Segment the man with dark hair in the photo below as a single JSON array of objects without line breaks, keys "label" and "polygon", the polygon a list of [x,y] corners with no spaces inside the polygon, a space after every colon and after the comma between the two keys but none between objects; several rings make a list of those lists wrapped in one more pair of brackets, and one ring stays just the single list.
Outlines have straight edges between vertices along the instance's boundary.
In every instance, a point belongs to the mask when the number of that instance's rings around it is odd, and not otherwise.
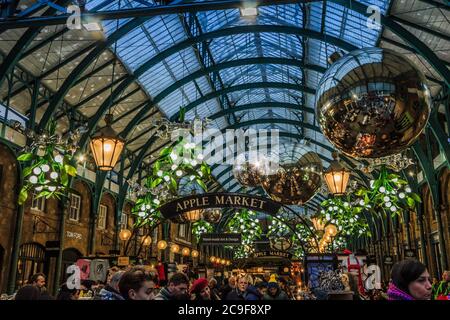
[{"label": "man with dark hair", "polygon": [[156,296],[154,300],[189,300],[188,287],[189,283],[189,279],[185,274],[181,273],[176,273],[170,278],[167,286],[161,289],[160,293]]},{"label": "man with dark hair", "polygon": [[119,289],[120,293],[125,300],[151,300],[154,290],[156,283],[154,277],[149,273],[142,267],[136,266],[125,272],[122,275],[119,282]]},{"label": "man with dark hair", "polygon": [[42,273],[37,273],[33,275],[32,276],[30,279],[31,286],[32,285],[36,287],[41,291],[45,291],[46,280],[46,276]]}]

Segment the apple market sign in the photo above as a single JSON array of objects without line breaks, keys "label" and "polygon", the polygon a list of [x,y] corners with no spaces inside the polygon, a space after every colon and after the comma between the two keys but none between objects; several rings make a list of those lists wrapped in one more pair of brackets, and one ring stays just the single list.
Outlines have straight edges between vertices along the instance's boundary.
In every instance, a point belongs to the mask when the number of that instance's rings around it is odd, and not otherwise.
[{"label": "apple market sign", "polygon": [[275,215],[281,207],[282,205],[267,198],[252,195],[235,193],[210,193],[204,194],[192,195],[174,200],[163,205],[159,209],[164,218],[170,219],[176,216],[196,209],[217,208],[245,208],[251,210],[268,213],[268,214]]},{"label": "apple market sign", "polygon": [[290,259],[292,258],[292,254],[288,252],[283,251],[269,250],[270,251],[265,251],[255,252],[253,255],[254,258],[267,257],[280,257]]}]

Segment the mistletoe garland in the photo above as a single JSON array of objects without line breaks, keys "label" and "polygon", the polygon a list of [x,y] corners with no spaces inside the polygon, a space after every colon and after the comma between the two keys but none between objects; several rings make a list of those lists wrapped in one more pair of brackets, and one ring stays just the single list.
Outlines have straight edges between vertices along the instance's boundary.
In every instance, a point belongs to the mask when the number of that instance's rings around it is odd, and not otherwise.
[{"label": "mistletoe garland", "polygon": [[197,185],[205,191],[207,191],[206,182],[210,179],[211,173],[211,169],[203,160],[202,154],[197,154],[195,148],[195,144],[187,142],[186,140],[181,138],[173,145],[165,148],[160,152],[159,157],[155,162],[152,169],[152,173],[147,177],[135,205],[132,210],[132,213],[138,216],[136,223],[137,228],[149,224],[147,225],[153,226],[163,218],[159,211],[159,207],[168,201],[178,197],[182,189],[190,185]]},{"label": "mistletoe garland", "polygon": [[362,214],[364,208],[356,203],[351,203],[350,196],[345,197],[336,197],[326,200],[321,203],[322,210],[320,212],[319,216],[326,224],[331,223],[335,225],[339,234],[350,236],[351,235],[362,236],[364,235],[371,236],[368,225]]},{"label": "mistletoe garland", "polygon": [[229,232],[237,233],[241,233],[242,237],[242,245],[235,249],[234,254],[235,258],[243,258],[247,257],[254,252],[254,248],[252,244],[255,240],[260,238],[262,234],[262,229],[257,218],[256,212],[246,209],[242,209],[234,215],[232,219],[228,222],[227,227]]},{"label": "mistletoe garland", "polygon": [[[44,134],[38,137],[36,141],[26,148],[24,153],[18,156],[17,160],[25,164],[30,164],[23,168],[22,172],[24,179],[24,183],[20,191],[18,199],[18,204],[23,205],[27,199],[29,192],[37,192],[36,198],[44,197],[47,199],[54,198],[61,199],[61,197],[66,195],[69,189],[69,176],[75,177],[77,173],[76,169],[72,164],[73,160],[73,156],[76,150],[73,146],[63,141],[60,136],[56,134],[56,122],[51,120]],[[74,140],[74,136],[69,139]]]},{"label": "mistletoe garland", "polygon": [[276,238],[285,237],[290,233],[290,229],[282,219],[281,215],[277,215],[276,218],[277,219],[273,218],[272,217],[270,225],[269,224],[268,229],[267,236],[269,237]]},{"label": "mistletoe garland", "polygon": [[355,193],[358,198],[356,203],[360,206],[365,208],[374,213],[381,211],[385,213],[390,212],[393,218],[396,215],[401,216],[402,211],[413,209],[415,208],[416,204],[421,203],[421,199],[419,195],[413,192],[409,186],[406,180],[401,179],[399,175],[393,173],[389,173],[384,165],[381,169],[379,177],[375,180],[370,181],[370,188],[361,188]]},{"label": "mistletoe garland", "polygon": [[203,220],[199,220],[199,221],[194,222],[192,226],[192,234],[196,237],[197,241],[198,242],[200,238],[201,234],[205,233],[209,233],[213,231],[213,226],[208,222]]}]

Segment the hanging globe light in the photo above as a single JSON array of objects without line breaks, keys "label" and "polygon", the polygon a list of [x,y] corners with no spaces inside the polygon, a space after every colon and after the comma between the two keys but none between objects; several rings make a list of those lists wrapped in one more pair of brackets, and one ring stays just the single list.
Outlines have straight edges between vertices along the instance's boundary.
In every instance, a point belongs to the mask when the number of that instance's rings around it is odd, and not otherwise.
[{"label": "hanging globe light", "polygon": [[191,255],[193,258],[197,258],[199,256],[199,252],[196,250],[192,250]]},{"label": "hanging globe light", "polygon": [[172,244],[170,250],[171,248],[171,252],[176,253],[178,253],[180,249],[180,247],[176,244]]},{"label": "hanging globe light", "polygon": [[356,158],[377,158],[390,156],[401,152],[414,143],[422,132],[429,118],[431,107],[431,96],[424,75],[405,56],[391,50],[380,48],[367,48],[353,51],[336,61],[322,77],[316,95],[316,111],[321,129],[326,138],[340,151],[349,156]]},{"label": "hanging globe light", "polygon": [[207,208],[209,209],[205,209],[203,213],[203,218],[206,222],[210,223],[215,224],[219,222],[222,216],[222,210],[218,208]]},{"label": "hanging globe light", "polygon": [[190,254],[190,249],[186,247],[182,249],[182,255],[185,256],[189,256]]},{"label": "hanging globe light", "polygon": [[330,164],[328,168],[324,173],[324,178],[330,192],[335,196],[344,195],[348,184],[350,175],[350,171],[345,168],[341,164],[337,159],[337,153],[333,151],[333,156],[334,160]]},{"label": "hanging globe light", "polygon": [[158,240],[157,246],[159,250],[165,250],[167,247],[167,242],[164,240],[160,240],[159,242]]},{"label": "hanging globe light", "polygon": [[92,138],[90,144],[90,148],[94,157],[94,159],[99,170],[108,171],[112,170],[115,166],[124,147],[125,141],[119,137],[112,127],[113,114],[107,114],[105,117],[106,126],[98,131]]},{"label": "hanging globe light", "polygon": [[152,238],[151,237],[147,235],[147,236],[144,237],[143,244],[145,246],[149,246],[151,244],[152,240]]},{"label": "hanging globe light", "polygon": [[131,235],[132,234],[130,230],[126,229],[122,229],[119,233],[119,236],[120,240],[124,241],[128,241],[126,240],[130,239]]}]

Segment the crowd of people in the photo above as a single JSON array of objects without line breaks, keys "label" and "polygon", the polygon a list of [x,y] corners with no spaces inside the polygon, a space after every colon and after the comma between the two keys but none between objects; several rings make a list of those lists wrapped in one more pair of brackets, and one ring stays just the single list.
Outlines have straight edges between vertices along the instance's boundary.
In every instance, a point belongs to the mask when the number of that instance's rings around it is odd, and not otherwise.
[{"label": "crowd of people", "polygon": [[[214,278],[209,279],[202,277],[190,278],[184,273],[176,273],[171,276],[168,281],[159,281],[157,273],[147,269],[143,266],[130,266],[124,270],[114,267],[109,270],[106,283],[101,283],[89,280],[82,280],[78,288],[72,288],[65,283],[60,287],[55,297],[49,295],[46,289],[46,278],[44,274],[40,273],[33,275],[28,283],[10,297],[3,296],[2,299],[26,300],[147,300],[192,300],[196,301],[209,300],[217,301],[222,300],[228,301],[245,300],[251,301],[266,300],[295,300],[299,299],[298,291],[302,291],[284,278],[274,274],[255,277],[249,274],[242,273],[221,279],[220,283]],[[394,265],[391,272],[391,278],[387,290],[376,290],[370,295],[370,300],[447,300],[450,293],[450,271],[444,272],[442,281],[432,281],[425,265],[415,260],[404,260]]]},{"label": "crowd of people", "polygon": [[263,300],[285,300],[294,299],[284,279],[274,274],[266,277],[253,277],[249,274],[243,273],[223,279],[220,285],[215,278],[207,279],[203,277],[189,279],[185,273],[174,273],[166,283],[158,280],[157,273],[149,270],[142,266],[134,266],[123,270],[114,267],[109,270],[107,280],[104,284],[89,280],[82,280],[78,288],[72,288],[65,283],[60,287],[55,297],[50,296],[46,288],[46,276],[41,273],[33,275],[28,283],[21,288],[13,295],[9,297],[5,296],[1,299],[20,300],[153,300],[192,300],[196,301],[207,300],[248,300],[252,301]]}]

